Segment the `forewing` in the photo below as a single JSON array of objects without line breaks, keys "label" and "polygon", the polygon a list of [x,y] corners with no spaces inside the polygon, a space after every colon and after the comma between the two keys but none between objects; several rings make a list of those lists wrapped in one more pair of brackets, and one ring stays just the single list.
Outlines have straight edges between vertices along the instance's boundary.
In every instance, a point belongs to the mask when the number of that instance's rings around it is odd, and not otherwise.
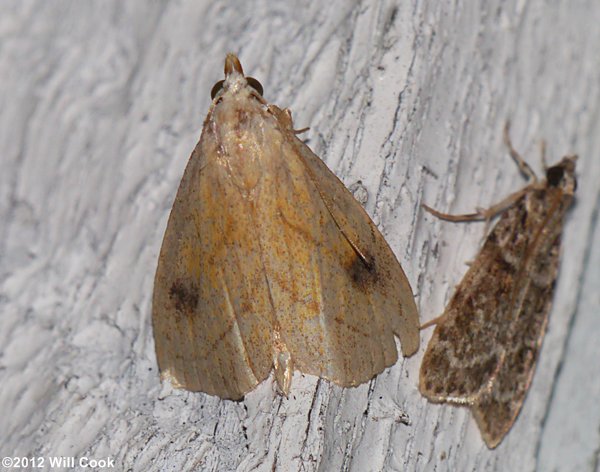
[{"label": "forewing", "polygon": [[370,293],[378,310],[378,316],[384,318],[391,329],[400,339],[403,356],[409,356],[416,352],[419,346],[419,317],[413,294],[408,279],[393,252],[369,216],[344,185],[312,151],[295,137],[294,142],[296,151],[300,155],[309,175],[329,213],[344,236],[370,266],[369,270],[376,275],[374,289]]},{"label": "forewing", "polygon": [[163,377],[170,379],[175,386],[194,391],[202,391],[225,398],[238,399],[267,377],[272,365],[272,307],[258,243],[249,202],[241,196],[223,166],[209,157],[218,155],[213,141],[204,135],[211,133],[205,128],[202,138],[191,157],[181,182],[171,213],[162,246],[155,281],[153,304],[153,321],[158,362]]},{"label": "forewing", "polygon": [[[309,149],[289,132],[267,127],[268,142],[272,143],[271,172],[264,172],[258,208],[263,218],[257,218],[265,265],[269,278],[270,290],[282,340],[290,351],[294,365],[303,372],[325,377],[343,386],[357,385],[368,380],[396,361],[397,353],[393,332],[400,332],[403,348],[412,353],[418,346],[418,321],[413,298],[404,274],[389,247],[363,210],[343,185]],[[399,320],[408,323],[398,328]]]},{"label": "forewing", "polygon": [[484,440],[490,448],[496,447],[513,424],[521,408],[531,380],[547,322],[547,315],[551,304],[552,292],[552,286],[538,287],[530,285],[527,291],[525,303],[531,305],[528,309],[533,310],[529,317],[519,317],[515,326],[517,330],[510,343],[505,346],[505,356],[489,390],[481,394],[471,408]]},{"label": "forewing", "polygon": [[550,207],[550,211],[545,211],[545,191],[533,193],[527,197],[530,201],[527,223],[527,234],[531,235],[527,252],[522,262],[514,289],[513,300],[514,314],[509,336],[505,345],[505,356],[489,390],[481,394],[472,406],[472,410],[484,440],[490,448],[496,447],[513,424],[520,410],[532,379],[538,354],[541,347],[550,309],[558,267],[563,216],[570,202],[565,201]]},{"label": "forewing", "polygon": [[421,364],[420,379],[420,392],[432,401],[447,401],[459,403],[471,403],[489,388],[505,354],[505,349],[509,335],[507,328],[511,314],[509,310],[510,300],[515,284],[515,276],[527,246],[523,231],[526,213],[524,197],[502,216],[487,238],[481,250],[458,286],[444,313],[437,324]]}]

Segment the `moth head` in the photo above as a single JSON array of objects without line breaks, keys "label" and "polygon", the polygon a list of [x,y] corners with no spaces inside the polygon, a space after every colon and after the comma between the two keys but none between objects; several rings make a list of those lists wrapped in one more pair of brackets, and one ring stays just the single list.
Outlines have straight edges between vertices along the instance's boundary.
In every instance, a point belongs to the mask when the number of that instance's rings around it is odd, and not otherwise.
[{"label": "moth head", "polygon": [[575,164],[577,159],[576,155],[564,157],[559,163],[546,169],[546,178],[548,186],[551,187],[560,188],[564,193],[573,195],[577,187],[577,183],[575,173]]},{"label": "moth head", "polygon": [[263,88],[259,81],[252,77],[245,77],[242,66],[236,55],[232,53],[228,53],[225,60],[224,69],[225,79],[217,82],[213,87],[211,91],[211,98],[213,101],[221,96],[225,91],[229,91],[236,93],[249,87],[252,93],[262,98],[263,92]]}]

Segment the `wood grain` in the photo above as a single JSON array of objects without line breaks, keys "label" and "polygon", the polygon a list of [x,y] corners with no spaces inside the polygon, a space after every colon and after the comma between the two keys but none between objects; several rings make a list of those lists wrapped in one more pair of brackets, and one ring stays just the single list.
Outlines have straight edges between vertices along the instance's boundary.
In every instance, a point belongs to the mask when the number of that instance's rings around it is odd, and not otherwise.
[{"label": "wood grain", "polygon": [[[124,470],[406,470],[569,470],[570,463],[591,471],[597,461],[600,415],[595,403],[600,387],[587,367],[597,362],[597,265],[600,164],[599,5],[597,1],[461,2],[340,1],[303,3],[302,7],[267,1],[98,2],[7,0],[0,7],[0,159],[0,308],[0,409],[7,418],[0,423],[0,444],[3,455],[113,456]],[[421,212],[420,201],[455,214],[486,206],[520,186],[517,170],[507,165],[500,133],[506,119],[512,119],[514,144],[539,171],[537,140],[544,136],[553,155],[579,154],[577,202],[566,223],[563,244],[570,256],[562,261],[551,320],[527,403],[510,435],[493,453],[486,448],[468,411],[428,403],[418,392],[418,373],[423,351],[385,371],[370,385],[343,390],[308,376],[294,376],[295,391],[288,401],[277,397],[271,387],[259,388],[240,405],[199,394],[161,390],[156,369],[150,317],[154,269],[173,197],[210,102],[209,88],[220,79],[223,55],[232,50],[244,58],[244,68],[263,84],[270,101],[293,110],[295,127],[312,127],[302,138],[348,186],[360,180],[370,195],[365,207],[397,255],[416,293],[423,322],[440,314],[484,235],[480,225],[446,225]]]}]

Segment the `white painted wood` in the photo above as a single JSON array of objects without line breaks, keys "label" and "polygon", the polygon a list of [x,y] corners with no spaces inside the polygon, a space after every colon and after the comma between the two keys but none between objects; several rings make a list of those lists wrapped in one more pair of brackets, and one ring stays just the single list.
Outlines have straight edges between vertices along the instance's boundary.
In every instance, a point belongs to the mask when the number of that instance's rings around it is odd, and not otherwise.
[{"label": "white painted wood", "polygon": [[[312,2],[243,1],[84,1],[4,0],[0,5],[0,393],[0,448],[1,456],[114,458],[117,470],[295,471],[468,470],[596,470],[600,445],[598,321],[600,169],[600,4],[591,0],[455,2],[348,1]],[[496,451],[487,450],[467,409],[430,404],[417,392],[418,368],[432,330],[423,331],[421,351],[359,388],[346,390],[296,374],[290,399],[279,398],[268,380],[239,404],[159,386],[150,319],[153,276],[166,219],[185,164],[199,136],[212,84],[221,78],[224,53],[237,51],[247,72],[262,81],[268,101],[292,108],[297,127],[311,126],[305,136],[311,146],[348,185],[361,180],[369,195],[366,206],[394,249],[416,291],[423,322],[438,315],[475,254],[484,232],[483,224],[459,225],[437,221],[419,209],[422,201],[446,211],[461,212],[493,203],[523,185],[501,142],[504,120],[512,119],[514,143],[539,171],[538,140],[546,138],[550,163],[571,152],[580,153],[578,200],[566,226],[561,273],[548,333],[531,390],[515,426]]]}]

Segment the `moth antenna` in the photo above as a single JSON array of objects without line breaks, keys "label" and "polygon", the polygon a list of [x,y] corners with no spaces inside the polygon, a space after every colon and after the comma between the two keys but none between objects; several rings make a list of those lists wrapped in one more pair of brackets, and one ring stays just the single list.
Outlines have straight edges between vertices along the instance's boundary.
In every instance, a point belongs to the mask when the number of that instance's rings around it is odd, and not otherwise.
[{"label": "moth antenna", "polygon": [[543,138],[540,142],[540,156],[542,164],[544,171],[546,171],[549,167],[547,163],[546,156],[546,142]]},{"label": "moth antenna", "polygon": [[510,129],[510,120],[505,123],[504,131],[503,135],[505,144],[508,148],[510,155],[518,166],[521,173],[526,177],[528,181],[533,182],[537,182],[537,177],[532,169],[522,157],[515,149],[512,144],[509,133]]}]

